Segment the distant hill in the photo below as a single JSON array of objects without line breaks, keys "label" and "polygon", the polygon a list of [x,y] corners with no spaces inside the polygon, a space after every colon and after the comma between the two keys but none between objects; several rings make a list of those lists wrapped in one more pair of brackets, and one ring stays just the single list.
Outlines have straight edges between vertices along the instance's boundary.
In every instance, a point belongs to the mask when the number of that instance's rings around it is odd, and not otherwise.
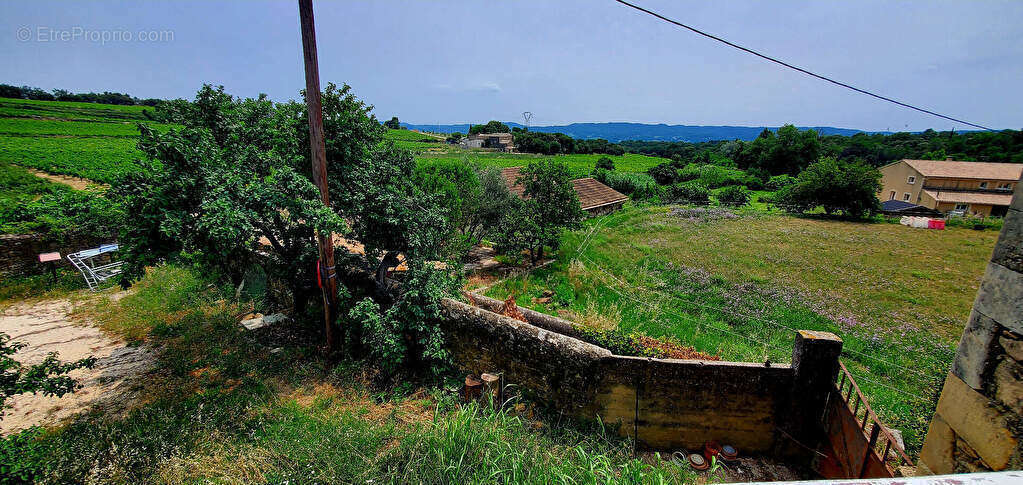
[{"label": "distant hill", "polygon": [[[540,132],[559,132],[580,139],[589,139],[602,138],[614,142],[626,140],[661,141],[678,141],[695,142],[738,139],[745,140],[753,140],[766,128],[777,131],[777,127],[709,126],[652,124],[619,122],[605,123],[574,123],[566,125],[544,126],[531,126],[530,130]],[[468,132],[470,124],[429,125],[401,124],[409,128],[443,133]],[[815,129],[826,135],[841,135],[850,136],[864,131],[852,129],[829,127],[798,127],[802,130]],[[506,122],[510,127],[523,127],[520,123]]]}]

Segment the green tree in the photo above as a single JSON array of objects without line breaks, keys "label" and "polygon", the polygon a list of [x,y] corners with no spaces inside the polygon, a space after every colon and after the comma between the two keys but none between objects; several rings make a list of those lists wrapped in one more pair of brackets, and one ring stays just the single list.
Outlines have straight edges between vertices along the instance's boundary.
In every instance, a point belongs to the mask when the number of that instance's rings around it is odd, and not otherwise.
[{"label": "green tree", "polygon": [[398,117],[394,116],[389,120],[385,122],[384,121],[384,126],[387,128],[396,130],[401,128],[401,126]]},{"label": "green tree", "polygon": [[502,133],[511,133],[509,126],[496,120],[492,120],[483,125],[472,125],[469,130],[469,134],[479,134]]},{"label": "green tree", "polygon": [[543,259],[546,247],[554,251],[559,248],[561,235],[564,230],[578,228],[585,213],[580,206],[578,198],[571,181],[572,177],[567,167],[563,164],[548,160],[532,162],[523,169],[517,182],[524,187],[523,200],[507,215],[497,236],[498,247],[501,252],[518,254],[522,251],[528,251],[531,263],[535,265],[538,261]]},{"label": "green tree", "polygon": [[778,192],[777,202],[788,210],[795,212],[806,212],[820,207],[829,215],[841,212],[848,216],[861,218],[880,209],[876,194],[881,188],[880,180],[881,176],[877,169],[861,163],[840,162],[829,157],[812,164],[799,174],[795,183],[787,186]]},{"label": "green tree", "polygon": [[343,221],[321,203],[318,190],[302,172],[303,159],[288,153],[288,145],[297,136],[286,121],[294,117],[294,109],[275,105],[263,95],[256,99],[236,100],[219,88],[205,85],[182,120],[184,127],[161,134],[141,124],[139,148],[148,158],[140,162],[141,170],[125,177],[110,188],[111,195],[127,212],[120,239],[125,262],[121,283],[125,285],[142,276],[145,267],[170,259],[186,259],[218,271],[234,285],[239,285],[248,267],[260,265],[269,277],[289,289],[299,312],[315,290],[311,273],[316,256],[314,230],[329,233],[343,230]]},{"label": "green tree", "polygon": [[605,156],[598,159],[595,165],[595,169],[602,169],[611,171],[615,171],[614,161],[610,158]]}]

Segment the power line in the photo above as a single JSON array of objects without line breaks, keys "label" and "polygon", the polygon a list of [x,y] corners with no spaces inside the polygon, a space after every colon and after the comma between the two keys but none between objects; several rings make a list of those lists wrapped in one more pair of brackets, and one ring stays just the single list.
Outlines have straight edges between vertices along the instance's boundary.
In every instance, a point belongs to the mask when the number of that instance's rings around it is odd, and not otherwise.
[{"label": "power line", "polygon": [[660,14],[623,0],[614,0],[617,2],[698,34],[704,36],[761,58],[827,82],[901,106],[948,120],[994,132],[994,129],[941,114],[922,108],[898,101],[888,97],[873,93],[810,71],[739,45],[664,16]]}]

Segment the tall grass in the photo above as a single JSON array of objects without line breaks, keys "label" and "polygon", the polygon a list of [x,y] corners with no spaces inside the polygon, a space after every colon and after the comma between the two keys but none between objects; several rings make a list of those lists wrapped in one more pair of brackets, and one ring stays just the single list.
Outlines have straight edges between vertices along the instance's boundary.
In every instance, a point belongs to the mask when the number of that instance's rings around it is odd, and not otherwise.
[{"label": "tall grass", "polygon": [[[155,369],[137,383],[138,397],[122,403],[126,410],[110,404],[52,429],[33,428],[0,440],[0,483],[448,483],[691,483],[695,476],[666,462],[652,466],[632,457],[630,443],[597,426],[559,422],[546,418],[474,404],[460,406],[454,397],[436,388],[410,395],[408,390],[377,388],[365,377],[373,371],[367,363],[348,361],[338,364],[325,360],[306,336],[315,336],[301,321],[265,334],[240,331],[230,289],[221,289],[196,272],[167,265],[150,271],[131,294],[88,311],[87,315],[109,330],[131,340],[142,340],[159,352]],[[411,389],[426,383],[405,383]]]}]

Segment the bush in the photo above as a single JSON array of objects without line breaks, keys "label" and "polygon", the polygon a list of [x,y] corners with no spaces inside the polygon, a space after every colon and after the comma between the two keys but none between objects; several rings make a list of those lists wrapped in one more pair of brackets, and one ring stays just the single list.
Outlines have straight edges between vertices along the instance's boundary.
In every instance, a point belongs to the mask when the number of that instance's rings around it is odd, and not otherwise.
[{"label": "bush", "polygon": [[666,194],[667,199],[674,202],[685,202],[697,204],[705,204],[709,202],[709,198],[710,192],[706,185],[699,181],[691,181],[689,182],[674,184],[667,187]]},{"label": "bush", "polygon": [[972,216],[964,216],[962,217],[949,217],[946,221],[946,225],[950,227],[959,227],[977,230],[993,229],[994,230],[1001,230],[1003,223],[1003,219],[992,217],[984,218]]},{"label": "bush", "polygon": [[614,172],[603,169],[595,169],[592,175],[595,179],[617,191],[628,196],[634,200],[644,200],[651,199],[660,195],[663,193],[663,188],[654,181],[651,177],[641,174]]},{"label": "bush", "polygon": [[601,169],[611,171],[615,171],[614,161],[610,158],[605,156],[598,159],[595,165],[595,169]]},{"label": "bush", "polygon": [[752,196],[751,192],[743,186],[737,185],[730,185],[717,190],[714,195],[720,204],[737,207],[746,205],[750,203]]},{"label": "bush", "polygon": [[671,185],[681,180],[677,168],[671,163],[662,163],[648,169],[647,173],[660,185]]},{"label": "bush", "polygon": [[764,187],[766,190],[777,191],[796,183],[797,179],[791,175],[785,174],[770,177]]}]

